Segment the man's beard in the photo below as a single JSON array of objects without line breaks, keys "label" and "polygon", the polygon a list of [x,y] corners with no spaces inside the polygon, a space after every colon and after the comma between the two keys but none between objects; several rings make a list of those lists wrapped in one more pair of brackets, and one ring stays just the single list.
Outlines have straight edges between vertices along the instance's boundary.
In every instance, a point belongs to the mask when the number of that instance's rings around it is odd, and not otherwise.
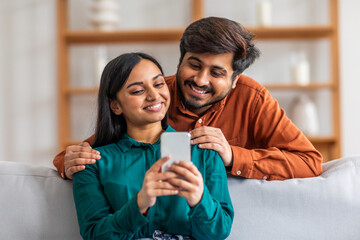
[{"label": "man's beard", "polygon": [[[177,87],[181,97],[181,100],[186,109],[193,110],[200,109],[204,107],[210,106],[221,101],[228,95],[231,90],[231,86],[229,89],[226,94],[223,95],[211,101],[207,102],[203,104],[196,104],[196,99],[200,99],[201,98],[192,97],[193,101],[187,101],[185,98],[180,81],[178,80],[179,76],[177,72],[176,77],[176,79]],[[202,90],[210,92],[212,94],[214,94],[214,91],[212,87],[208,86],[199,87],[193,80],[185,80],[184,82],[184,86],[189,85],[191,86],[195,86],[202,89]]]}]

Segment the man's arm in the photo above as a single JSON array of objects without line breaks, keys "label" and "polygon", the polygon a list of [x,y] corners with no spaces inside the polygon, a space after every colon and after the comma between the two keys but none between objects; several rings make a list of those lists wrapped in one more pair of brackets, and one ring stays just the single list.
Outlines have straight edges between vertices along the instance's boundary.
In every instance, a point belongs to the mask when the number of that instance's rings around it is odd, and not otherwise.
[{"label": "man's arm", "polygon": [[101,158],[99,152],[91,148],[90,144],[92,144],[94,140],[94,135],[78,145],[72,145],[67,147],[66,150],[61,152],[54,157],[53,163],[62,178],[67,179],[65,178],[73,179],[73,174],[84,169],[86,164],[92,164]]},{"label": "man's arm", "polygon": [[233,154],[233,163],[231,171],[232,175],[240,175],[249,178],[272,180],[280,180],[292,178],[299,178],[319,176],[322,172],[322,156],[314,147],[306,137],[291,121],[286,115],[284,110],[280,108],[278,103],[270,94],[266,89],[263,89],[253,104],[250,119],[250,128],[253,129],[253,140],[255,147],[251,149],[247,149],[236,146],[231,146]]},{"label": "man's arm", "polygon": [[196,138],[192,144],[200,143],[199,147],[216,150],[222,158],[225,166],[230,170],[231,174],[248,178],[272,180],[280,180],[292,178],[299,178],[319,176],[322,172],[322,156],[314,147],[301,131],[286,117],[285,113],[279,106],[276,100],[270,96],[270,95],[265,89],[254,102],[251,116],[249,116],[251,123],[249,127],[252,131],[254,148],[248,149],[238,146],[230,145],[224,138],[223,134],[220,129],[209,127],[200,127],[191,131],[192,137]]}]

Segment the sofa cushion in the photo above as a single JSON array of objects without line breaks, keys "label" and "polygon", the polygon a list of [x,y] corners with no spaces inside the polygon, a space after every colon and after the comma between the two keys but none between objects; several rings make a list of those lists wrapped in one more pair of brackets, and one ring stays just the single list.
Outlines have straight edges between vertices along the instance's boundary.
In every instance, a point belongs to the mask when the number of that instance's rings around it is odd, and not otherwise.
[{"label": "sofa cushion", "polygon": [[0,181],[1,185],[0,190],[0,239],[53,239],[81,239],[77,221],[75,207],[72,194],[72,182],[61,179],[56,171],[46,167],[32,166],[20,163],[0,161]]}]

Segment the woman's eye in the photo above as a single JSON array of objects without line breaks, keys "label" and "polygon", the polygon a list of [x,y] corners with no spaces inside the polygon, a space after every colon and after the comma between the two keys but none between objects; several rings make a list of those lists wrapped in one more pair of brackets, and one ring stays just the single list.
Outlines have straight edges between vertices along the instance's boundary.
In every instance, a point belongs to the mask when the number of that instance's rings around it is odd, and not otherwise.
[{"label": "woman's eye", "polygon": [[155,87],[158,88],[162,87],[164,84],[162,81],[161,83],[159,83],[155,84]]},{"label": "woman's eye", "polygon": [[134,95],[139,95],[143,93],[145,91],[143,90],[135,90],[137,91],[132,91],[131,94]]}]

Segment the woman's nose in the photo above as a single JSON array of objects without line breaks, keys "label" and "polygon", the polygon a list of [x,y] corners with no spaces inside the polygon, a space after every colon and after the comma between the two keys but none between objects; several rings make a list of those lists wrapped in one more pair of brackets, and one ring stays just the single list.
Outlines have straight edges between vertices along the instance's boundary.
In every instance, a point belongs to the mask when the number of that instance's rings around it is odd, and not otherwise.
[{"label": "woman's nose", "polygon": [[156,100],[159,94],[158,93],[156,90],[157,89],[150,89],[147,91],[147,95],[146,99],[149,101],[153,101]]}]

